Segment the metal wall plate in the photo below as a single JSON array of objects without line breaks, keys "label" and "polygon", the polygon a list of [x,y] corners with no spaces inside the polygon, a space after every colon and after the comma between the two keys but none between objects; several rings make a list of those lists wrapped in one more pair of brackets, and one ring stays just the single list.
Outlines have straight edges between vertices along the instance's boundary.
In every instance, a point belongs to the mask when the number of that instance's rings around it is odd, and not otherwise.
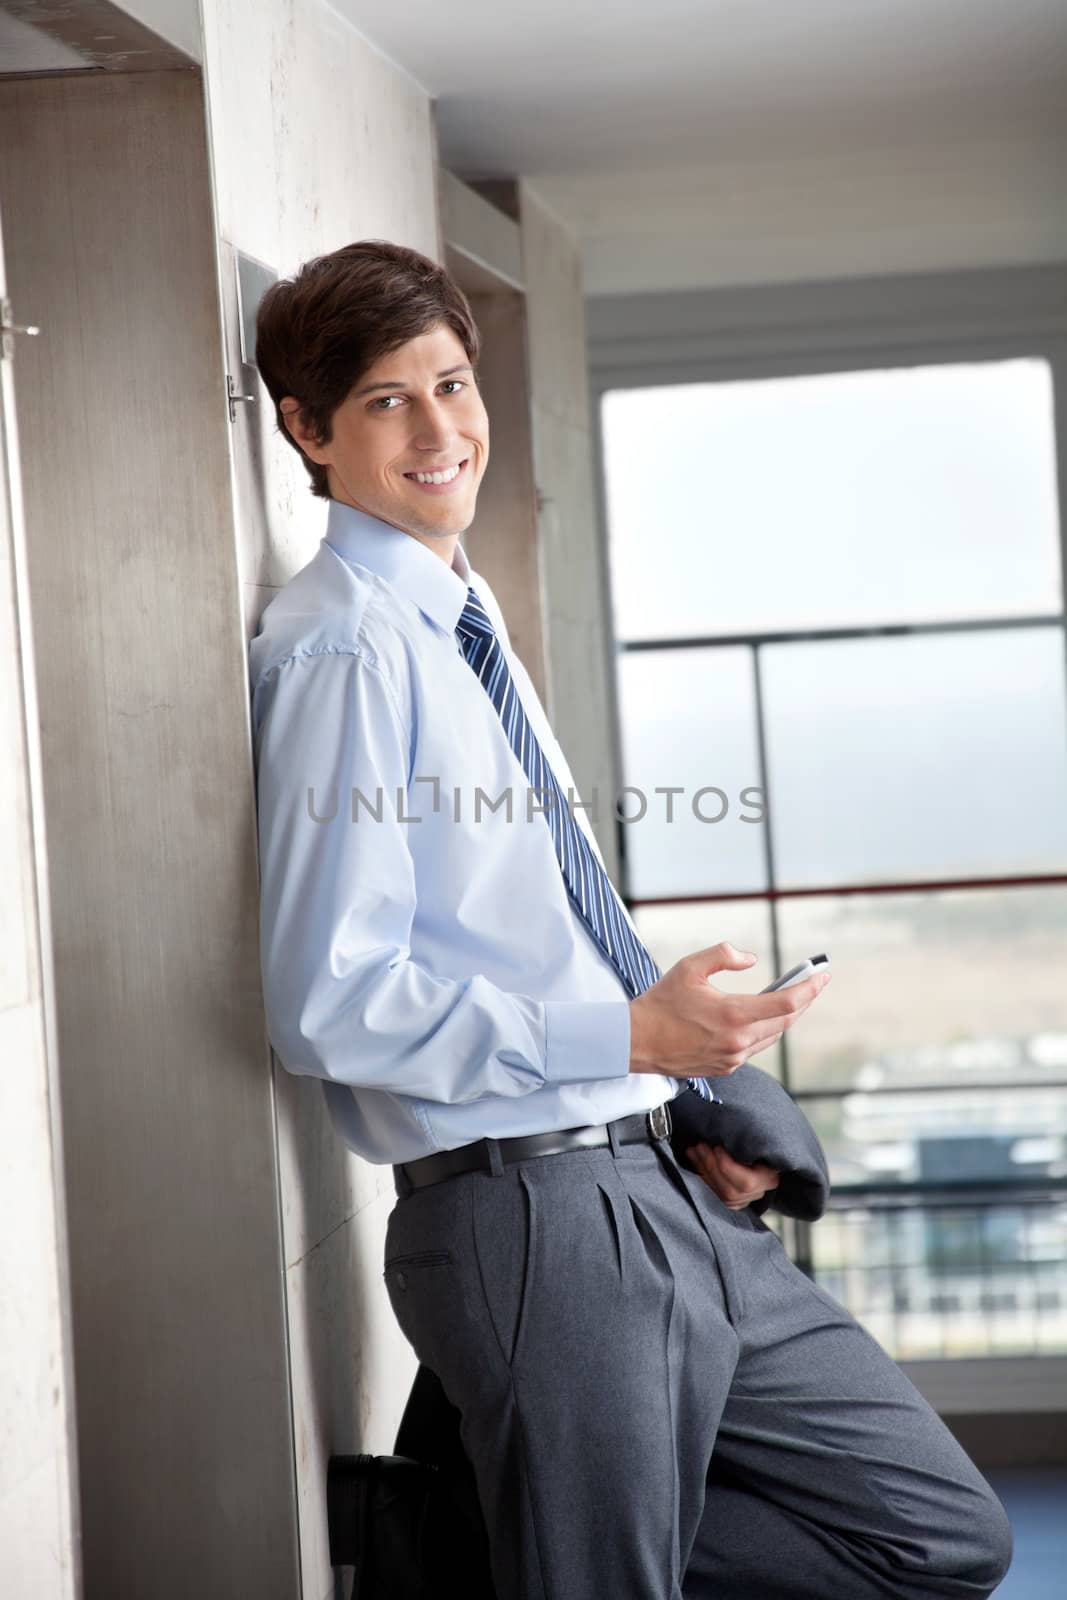
[{"label": "metal wall plate", "polygon": [[248,366],[255,366],[255,332],[256,316],[260,302],[267,289],[278,280],[278,272],[255,259],[239,251],[235,251],[237,286],[237,304],[241,362]]}]

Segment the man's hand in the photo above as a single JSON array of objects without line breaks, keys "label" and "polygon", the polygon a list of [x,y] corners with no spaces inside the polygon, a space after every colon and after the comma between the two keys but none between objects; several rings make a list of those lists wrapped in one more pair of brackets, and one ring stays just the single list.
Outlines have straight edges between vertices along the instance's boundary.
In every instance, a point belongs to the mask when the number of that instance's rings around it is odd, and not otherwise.
[{"label": "man's hand", "polygon": [[631,1034],[630,1071],[662,1074],[674,1077],[728,1076],[757,1052],[772,1045],[799,1018],[830,979],[830,972],[819,973],[786,989],[762,995],[732,994],[716,989],[707,979],[718,970],[746,970],[757,959],[725,942],[683,958],[645,992],[630,1002]]},{"label": "man's hand", "polygon": [[692,1167],[730,1209],[741,1209],[779,1186],[780,1174],[768,1165],[746,1166],[732,1159],[723,1147],[702,1142],[688,1148],[685,1153]]}]

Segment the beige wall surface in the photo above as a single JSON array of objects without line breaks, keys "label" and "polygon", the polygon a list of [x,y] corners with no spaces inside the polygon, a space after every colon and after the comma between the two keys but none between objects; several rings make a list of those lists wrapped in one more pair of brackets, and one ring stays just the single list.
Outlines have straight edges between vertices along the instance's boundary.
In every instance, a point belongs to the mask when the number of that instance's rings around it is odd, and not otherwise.
[{"label": "beige wall surface", "polygon": [[534,465],[540,500],[538,529],[544,594],[549,708],[555,731],[573,773],[577,790],[596,812],[588,812],[610,876],[618,884],[618,849],[613,807],[617,790],[610,618],[597,522],[581,264],[573,234],[528,182],[520,179],[517,186],[527,304],[527,331]]},{"label": "beige wall surface", "polygon": [[489,462],[479,492],[476,518],[462,541],[473,569],[490,584],[506,618],[510,642],[529,674],[540,699],[548,707],[544,631],[544,600],[538,531],[537,496],[532,455],[531,414],[526,344],[526,298],[521,292],[507,290],[489,293],[467,292],[483,342],[479,363],[479,386],[491,421]]},{"label": "beige wall surface", "polygon": [[[389,238],[441,260],[436,201],[434,137],[429,99],[319,0],[204,0],[204,62],[216,199],[228,370],[238,373],[233,254],[238,249],[287,277],[306,259],[361,238]],[[334,1594],[327,1544],[325,1473],[331,1453],[390,1452],[415,1369],[415,1359],[394,1321],[381,1278],[385,1223],[395,1199],[390,1167],[369,1165],[344,1149],[332,1129],[319,1083],[290,1075],[275,1062],[274,1074],[304,1600]],[[239,407],[233,433],[238,549],[246,637],[254,634],[263,605],[314,553],[325,529],[326,503],[311,496],[303,463],[278,435],[269,395],[257,379],[258,401]]]}]

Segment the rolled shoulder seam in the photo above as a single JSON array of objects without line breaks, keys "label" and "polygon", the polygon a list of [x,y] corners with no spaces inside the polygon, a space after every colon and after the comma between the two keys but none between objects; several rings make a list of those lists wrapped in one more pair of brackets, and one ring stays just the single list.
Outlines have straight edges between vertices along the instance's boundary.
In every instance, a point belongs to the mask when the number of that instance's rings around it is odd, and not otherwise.
[{"label": "rolled shoulder seam", "polygon": [[351,657],[360,661],[379,678],[394,711],[400,722],[406,726],[406,720],[400,709],[394,688],[379,656],[370,647],[354,643],[325,645],[294,650],[276,661],[259,676],[256,685],[257,689],[273,674],[283,667],[302,660],[310,660],[331,655]]}]

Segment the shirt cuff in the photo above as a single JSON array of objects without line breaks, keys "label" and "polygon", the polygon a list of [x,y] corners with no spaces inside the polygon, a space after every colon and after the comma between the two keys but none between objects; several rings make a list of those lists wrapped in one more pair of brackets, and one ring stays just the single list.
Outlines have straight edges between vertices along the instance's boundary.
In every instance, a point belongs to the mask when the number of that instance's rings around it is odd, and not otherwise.
[{"label": "shirt cuff", "polygon": [[547,1082],[578,1082],[627,1077],[630,1070],[631,1027],[629,1001],[544,1001],[546,1029],[545,1076]]}]

